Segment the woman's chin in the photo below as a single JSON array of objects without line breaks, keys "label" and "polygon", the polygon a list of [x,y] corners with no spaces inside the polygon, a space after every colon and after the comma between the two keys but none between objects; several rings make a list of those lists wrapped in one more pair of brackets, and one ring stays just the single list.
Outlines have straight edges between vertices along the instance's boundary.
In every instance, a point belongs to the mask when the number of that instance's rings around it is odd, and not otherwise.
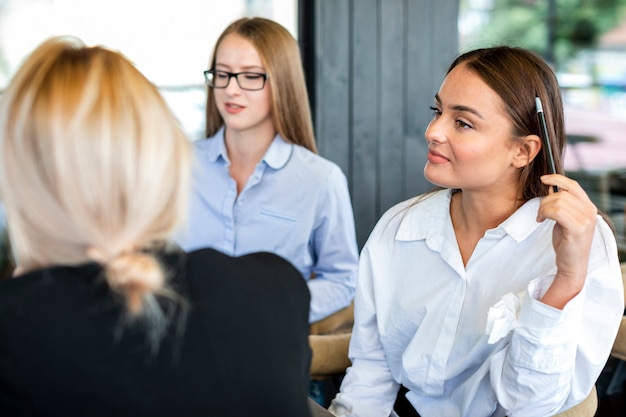
[{"label": "woman's chin", "polygon": [[439,176],[429,171],[428,163],[424,170],[424,175],[425,179],[434,185],[439,187],[446,188],[454,188],[454,185]]}]

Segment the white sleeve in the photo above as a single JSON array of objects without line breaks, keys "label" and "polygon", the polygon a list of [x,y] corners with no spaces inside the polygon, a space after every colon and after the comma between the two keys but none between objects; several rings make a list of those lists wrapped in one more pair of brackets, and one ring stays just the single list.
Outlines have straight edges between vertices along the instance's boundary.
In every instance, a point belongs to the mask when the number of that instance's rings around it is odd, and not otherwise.
[{"label": "white sleeve", "polygon": [[[586,282],[582,291],[561,310],[550,307],[539,301],[552,282],[554,276],[537,278],[529,284],[527,292],[519,300],[518,318],[511,325],[512,336],[509,342],[490,358],[490,372],[491,382],[499,403],[506,409],[508,417],[553,415],[572,407],[586,398],[595,383],[607,360],[623,314],[623,284],[614,236],[606,224],[599,219],[599,225],[592,245]],[[499,327],[487,325],[492,331]],[[493,316],[504,317],[507,313]]]},{"label": "white sleeve", "polygon": [[352,365],[348,370],[342,382],[340,392],[333,401],[328,411],[337,416],[362,417],[374,417],[389,416],[392,410],[399,387],[398,383],[392,377],[380,339],[377,322],[375,299],[373,294],[372,271],[367,243],[361,254],[355,301],[355,322],[351,339],[349,353]]}]

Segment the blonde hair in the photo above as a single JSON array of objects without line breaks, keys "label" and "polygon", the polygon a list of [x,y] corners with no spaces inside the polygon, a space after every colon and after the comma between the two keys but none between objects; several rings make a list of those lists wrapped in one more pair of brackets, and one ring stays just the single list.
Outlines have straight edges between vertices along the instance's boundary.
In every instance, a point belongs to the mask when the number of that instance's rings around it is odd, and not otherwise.
[{"label": "blonde hair", "polygon": [[[210,63],[210,68],[215,69],[217,51],[224,38],[230,34],[237,34],[251,43],[258,53],[263,64],[269,76],[268,81],[271,87],[272,119],[273,125],[282,138],[288,141],[302,146],[317,154],[317,149],[312,124],[308,97],[299,47],[297,42],[286,28],[271,20],[257,17],[255,18],[242,18],[230,24],[219,37],[214,48]],[[225,123],[216,106],[213,92],[209,90],[207,95],[206,116],[206,137],[212,137]]]},{"label": "blonde hair", "polygon": [[155,313],[158,308],[153,295],[166,292],[164,271],[150,250],[161,245],[178,226],[185,214],[191,162],[190,144],[157,89],[121,54],[99,47],[86,47],[78,38],[56,37],[41,44],[27,59],[0,98],[0,194],[5,204],[12,247],[18,268],[24,272],[53,265],[76,265],[94,260],[105,266],[105,276],[110,287],[124,296],[130,316]]}]

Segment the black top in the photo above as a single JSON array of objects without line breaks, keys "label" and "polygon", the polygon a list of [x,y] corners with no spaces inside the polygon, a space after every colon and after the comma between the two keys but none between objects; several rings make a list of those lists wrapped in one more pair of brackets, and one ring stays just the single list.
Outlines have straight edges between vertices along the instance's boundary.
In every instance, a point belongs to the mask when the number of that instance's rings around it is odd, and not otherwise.
[{"label": "black top", "polygon": [[160,257],[172,276],[171,284],[190,304],[185,322],[179,313],[173,318],[157,353],[151,352],[149,340],[141,322],[127,323],[121,298],[110,290],[102,278],[102,269],[95,264],[72,267],[56,267],[37,271],[12,279],[0,282],[0,416],[105,416],[109,417],[138,416],[310,416],[307,401],[310,358],[308,339],[309,291],[299,272],[288,262],[273,254],[261,253],[233,258],[213,250],[206,249],[188,254],[178,253]]}]

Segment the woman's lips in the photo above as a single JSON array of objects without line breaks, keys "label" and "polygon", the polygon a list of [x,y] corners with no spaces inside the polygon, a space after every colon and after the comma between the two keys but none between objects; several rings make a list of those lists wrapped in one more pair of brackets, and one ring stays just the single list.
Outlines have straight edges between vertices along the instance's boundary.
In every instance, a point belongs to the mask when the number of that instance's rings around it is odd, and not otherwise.
[{"label": "woman's lips", "polygon": [[445,157],[441,154],[435,151],[430,150],[432,151],[429,151],[427,157],[429,162],[435,164],[442,164],[450,161],[449,160],[449,159]]},{"label": "woman's lips", "polygon": [[225,106],[225,111],[229,113],[230,114],[236,114],[244,110],[246,108],[243,106],[241,106],[234,103],[226,103]]}]

